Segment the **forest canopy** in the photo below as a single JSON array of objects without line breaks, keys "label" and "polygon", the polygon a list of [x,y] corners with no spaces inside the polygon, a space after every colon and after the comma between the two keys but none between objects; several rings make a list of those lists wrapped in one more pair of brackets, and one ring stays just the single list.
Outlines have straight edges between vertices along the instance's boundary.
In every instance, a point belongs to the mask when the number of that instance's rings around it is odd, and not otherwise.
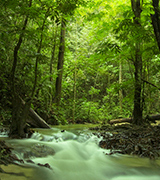
[{"label": "forest canopy", "polygon": [[143,123],[145,117],[150,114],[158,114],[160,107],[159,88],[160,90],[160,53],[160,41],[159,0],[148,0],[144,1],[136,0],[117,0],[113,1],[109,0],[39,0],[0,0],[0,92],[0,124],[11,124],[11,134],[20,134],[23,138],[25,131],[25,123],[28,117],[28,113],[30,108],[37,112],[47,123],[52,124],[85,123],[93,123],[106,122],[112,119],[132,117],[133,123],[139,125]]}]

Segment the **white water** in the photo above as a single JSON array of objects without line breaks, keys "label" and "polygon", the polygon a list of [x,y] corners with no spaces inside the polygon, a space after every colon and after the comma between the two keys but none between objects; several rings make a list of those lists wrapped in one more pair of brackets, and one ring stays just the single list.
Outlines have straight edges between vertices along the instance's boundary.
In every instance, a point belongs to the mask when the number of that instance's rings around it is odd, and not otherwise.
[{"label": "white water", "polygon": [[52,170],[45,167],[40,167],[35,165],[27,164],[26,165],[35,167],[36,169],[34,176],[29,180],[37,180],[35,179],[44,180],[107,180],[160,180],[159,165],[154,162],[153,163],[146,159],[142,159],[134,157],[118,155],[109,156],[105,155],[106,150],[102,149],[98,147],[98,143],[100,140],[96,136],[88,134],[89,135],[83,134],[77,135],[73,133],[67,131],[63,132],[63,133],[59,131],[55,133],[52,131],[46,135],[37,133],[33,134],[32,139],[18,140],[9,140],[8,142],[14,147],[17,154],[22,157],[24,152],[31,149],[35,146],[41,145],[42,146],[48,147],[48,149],[53,149],[56,153],[53,155],[49,155],[45,157],[36,157],[32,156],[29,158],[36,163],[46,164],[47,163],[51,166]]}]

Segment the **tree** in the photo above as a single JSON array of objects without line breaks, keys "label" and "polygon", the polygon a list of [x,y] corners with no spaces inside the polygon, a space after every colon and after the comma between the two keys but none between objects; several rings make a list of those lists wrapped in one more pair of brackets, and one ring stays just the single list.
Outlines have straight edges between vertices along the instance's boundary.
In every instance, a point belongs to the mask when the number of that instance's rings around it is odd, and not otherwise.
[{"label": "tree", "polygon": [[[13,99],[13,105],[12,121],[10,129],[10,136],[15,136],[15,135],[22,138],[26,136],[26,120],[28,116],[29,110],[35,94],[38,78],[38,66],[40,59],[42,46],[44,29],[45,27],[45,23],[47,19],[49,13],[50,7],[46,9],[45,8],[44,18],[42,24],[39,31],[40,31],[40,35],[38,44],[36,57],[35,64],[35,68],[34,73],[35,77],[34,79],[32,91],[28,95],[27,99],[25,103],[25,104],[21,102],[23,101],[20,96],[15,86],[15,76],[17,64],[18,56],[18,52],[22,44],[22,41],[24,36],[24,32],[26,29],[27,24],[29,16],[28,15],[26,16],[22,30],[22,32],[19,37],[18,42],[14,49],[14,59],[11,74],[11,84]],[[32,2],[32,0],[30,0],[29,4],[29,8],[31,8]]]},{"label": "tree", "polygon": [[[135,71],[134,76],[135,74],[135,82],[134,97],[134,101],[133,118],[133,123],[138,125],[142,124],[142,105],[142,79],[141,81],[142,75],[142,60],[141,49],[142,43],[140,41],[136,40],[135,45],[135,54],[134,63]],[[138,32],[138,28],[139,30],[141,25],[140,23],[140,19],[142,10],[141,7],[142,5],[140,0],[131,0],[132,10],[134,14],[134,21],[135,27],[137,30]]]},{"label": "tree", "polygon": [[60,43],[59,48],[58,63],[57,68],[58,74],[56,80],[56,86],[55,101],[58,107],[60,104],[61,97],[62,83],[63,67],[64,62],[64,58],[65,44],[65,21],[62,17],[61,24],[61,28]]},{"label": "tree", "polygon": [[[110,119],[117,119],[120,115],[123,117],[133,116],[135,124],[142,124],[142,109],[144,117],[148,113],[156,113],[159,108],[157,94],[157,89],[145,82],[147,81],[158,86],[159,80],[159,51],[156,45],[156,39],[154,33],[153,24],[157,23],[154,17],[156,13],[159,13],[157,9],[157,1],[154,1],[153,5],[149,2],[135,1],[104,1],[98,0],[89,2],[86,0],[59,0],[55,2],[50,0],[32,0],[32,6],[29,8],[29,0],[21,1],[4,1],[0,0],[2,9],[0,13],[0,79],[2,86],[0,93],[2,100],[0,106],[3,118],[7,107],[7,103],[4,108],[2,102],[6,102],[5,97],[9,97],[10,91],[6,90],[9,75],[14,77],[14,85],[17,98],[17,105],[14,106],[16,116],[22,119],[23,111],[27,112],[23,106],[19,107],[20,97],[28,104],[43,118],[48,122],[53,124],[79,122],[78,123],[104,121]],[[18,130],[17,125],[21,126],[24,132],[25,118],[22,126],[15,123],[15,135]],[[10,62],[14,59],[13,54],[15,48],[15,67]],[[24,24],[28,15],[28,19],[26,25]],[[20,46],[17,51],[18,41]],[[121,74],[121,66],[123,68]],[[123,78],[120,77],[123,73]]]},{"label": "tree", "polygon": [[[30,106],[30,101],[26,102],[27,103],[23,106],[20,98],[16,91],[15,82],[15,74],[17,65],[18,57],[18,52],[21,46],[23,40],[24,34],[24,32],[26,28],[28,21],[29,15],[27,14],[25,19],[24,22],[24,26],[23,24],[21,35],[20,33],[18,41],[14,49],[14,58],[11,73],[11,83],[12,101],[13,110],[12,113],[12,123],[10,129],[10,136],[12,136],[16,135],[23,138],[24,136],[25,138],[25,129],[26,119]],[[29,9],[32,5],[32,0],[30,0],[29,3]]]},{"label": "tree", "polygon": [[151,14],[152,24],[154,29],[154,33],[156,38],[159,49],[160,51],[160,26],[159,11],[159,0],[152,0],[152,4],[154,9],[154,14]]}]

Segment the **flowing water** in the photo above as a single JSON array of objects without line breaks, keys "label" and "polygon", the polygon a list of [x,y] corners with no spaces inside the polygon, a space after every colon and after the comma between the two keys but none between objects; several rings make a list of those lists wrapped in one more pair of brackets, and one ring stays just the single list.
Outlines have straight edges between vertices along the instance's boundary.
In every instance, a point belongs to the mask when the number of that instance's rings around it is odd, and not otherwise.
[{"label": "flowing water", "polygon": [[[6,168],[9,172],[13,171],[20,174],[11,174],[7,176],[0,174],[0,179],[3,180],[15,179],[18,180],[18,178],[21,180],[25,179],[30,180],[160,180],[160,160],[152,161],[148,159],[144,159],[136,157],[118,154],[110,156],[104,154],[109,151],[100,148],[98,145],[100,138],[96,137],[90,132],[82,126],[82,127],[73,126],[68,128],[66,127],[62,127],[68,130],[62,131],[61,127],[57,128],[53,128],[49,130],[43,129],[37,129],[38,132],[34,133],[30,139],[16,140],[6,140],[8,144],[14,147],[14,152],[19,158],[23,158],[26,162],[21,167],[17,166],[13,166]],[[39,163],[44,164],[48,163],[51,168],[36,165]],[[32,160],[35,164],[27,162],[28,159]]]}]

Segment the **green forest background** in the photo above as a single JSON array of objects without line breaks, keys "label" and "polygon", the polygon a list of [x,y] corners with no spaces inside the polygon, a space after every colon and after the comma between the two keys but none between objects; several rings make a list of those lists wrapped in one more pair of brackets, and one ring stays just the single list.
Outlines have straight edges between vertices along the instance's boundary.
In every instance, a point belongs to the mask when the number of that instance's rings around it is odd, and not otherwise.
[{"label": "green forest background", "polygon": [[[0,109],[0,125],[13,123],[14,131],[17,125],[13,122],[24,119],[29,107],[33,109],[47,122],[52,125],[74,123],[95,123],[104,122],[122,117],[133,117],[137,125],[146,115],[159,113],[160,109],[159,85],[160,81],[160,56],[159,52],[160,36],[159,9],[159,1],[155,0],[147,0],[143,1],[137,0],[104,0],[17,0],[0,0]],[[21,103],[20,99],[27,103],[24,109],[19,107]]]}]

